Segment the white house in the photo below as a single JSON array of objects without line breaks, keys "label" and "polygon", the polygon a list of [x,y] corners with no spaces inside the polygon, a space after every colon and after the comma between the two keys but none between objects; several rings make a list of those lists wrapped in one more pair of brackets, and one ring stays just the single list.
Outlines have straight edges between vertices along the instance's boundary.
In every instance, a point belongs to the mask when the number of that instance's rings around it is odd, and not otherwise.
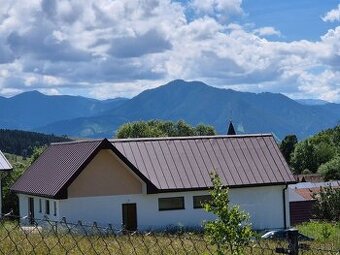
[{"label": "white house", "polygon": [[46,216],[53,220],[61,220],[63,216],[70,222],[91,222],[95,221],[99,224],[111,224],[116,227],[124,226],[129,230],[167,227],[171,225],[200,226],[204,220],[214,219],[214,215],[206,212],[201,208],[201,202],[209,199],[208,192],[212,185],[209,174],[214,171],[219,175],[224,185],[229,186],[231,202],[239,205],[250,214],[254,229],[268,229],[289,227],[289,201],[287,195],[287,185],[295,181],[272,135],[264,134],[262,135],[244,135],[168,138],[160,138],[81,141],[51,144],[13,186],[12,190],[18,194],[20,205],[20,216],[30,216],[37,219]]},{"label": "white house", "polygon": [[1,181],[3,177],[7,172],[12,170],[12,166],[11,165],[4,155],[0,149],[0,216],[1,218],[2,208],[2,186]]}]

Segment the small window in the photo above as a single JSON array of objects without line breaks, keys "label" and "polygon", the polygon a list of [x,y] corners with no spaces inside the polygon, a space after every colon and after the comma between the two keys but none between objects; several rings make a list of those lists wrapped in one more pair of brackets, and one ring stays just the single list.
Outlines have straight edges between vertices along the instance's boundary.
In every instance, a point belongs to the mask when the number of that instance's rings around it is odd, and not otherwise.
[{"label": "small window", "polygon": [[39,199],[39,213],[42,213],[42,201],[43,200]]},{"label": "small window", "polygon": [[171,197],[169,198],[159,198],[158,202],[159,204],[159,211],[168,210],[173,210],[184,209],[184,197]]},{"label": "small window", "polygon": [[56,216],[57,214],[57,205],[56,201],[53,202],[54,208],[54,214],[52,215]]},{"label": "small window", "polygon": [[210,201],[211,200],[211,196],[209,195],[203,195],[201,196],[193,196],[193,208],[197,209],[199,208],[203,208],[203,205]]},{"label": "small window", "polygon": [[49,215],[50,213],[50,201],[49,200],[45,200],[45,214]]}]

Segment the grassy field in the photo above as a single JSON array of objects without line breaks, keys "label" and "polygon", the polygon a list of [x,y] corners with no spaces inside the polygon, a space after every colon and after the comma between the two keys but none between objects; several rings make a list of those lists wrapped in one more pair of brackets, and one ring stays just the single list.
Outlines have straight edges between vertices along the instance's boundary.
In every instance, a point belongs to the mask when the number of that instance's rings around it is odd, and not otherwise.
[{"label": "grassy field", "polygon": [[316,240],[315,241],[311,243],[311,247],[321,247],[326,249],[339,250],[340,250],[340,222],[334,223],[323,222],[317,221],[312,221],[296,226],[299,231],[299,232],[307,236],[312,237]]},{"label": "grassy field", "polygon": [[[153,254],[175,255],[188,254],[214,254],[217,248],[209,244],[209,240],[202,235],[190,233],[180,234],[175,235],[169,234],[144,234],[116,235],[110,234],[101,229],[86,229],[86,234],[60,226],[56,228],[21,228],[17,222],[2,222],[0,225],[0,254],[102,254],[136,254],[140,255]],[[340,250],[339,240],[339,224],[319,223],[315,222],[301,225],[297,227],[301,232],[316,239],[315,241],[310,243],[313,250],[302,254],[338,254],[322,252],[327,249]],[[245,254],[275,254],[275,247],[287,247],[287,242],[268,241],[263,240],[251,242],[246,248]]]}]

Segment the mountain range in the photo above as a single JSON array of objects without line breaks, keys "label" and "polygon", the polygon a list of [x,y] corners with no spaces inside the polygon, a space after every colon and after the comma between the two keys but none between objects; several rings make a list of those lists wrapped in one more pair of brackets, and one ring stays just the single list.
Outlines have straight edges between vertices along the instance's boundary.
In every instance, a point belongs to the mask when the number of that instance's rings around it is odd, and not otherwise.
[{"label": "mountain range", "polygon": [[0,97],[0,128],[31,130],[46,133],[52,133],[58,135],[67,135],[71,137],[113,137],[115,131],[121,124],[132,121],[156,119],[169,120],[178,120],[182,119],[193,125],[202,123],[214,126],[219,134],[225,134],[227,127],[227,123],[231,118],[238,133],[263,133],[272,132],[280,139],[289,134],[296,134],[300,140],[307,137],[323,129],[333,127],[340,123],[340,104],[336,104],[324,102],[321,104],[312,100],[295,101],[281,94],[269,93],[259,93],[239,92],[234,90],[214,88],[198,81],[188,82],[181,80],[175,80],[157,88],[146,90],[131,99],[119,98],[101,101],[77,96],[47,96],[36,91],[23,93],[10,98]]}]

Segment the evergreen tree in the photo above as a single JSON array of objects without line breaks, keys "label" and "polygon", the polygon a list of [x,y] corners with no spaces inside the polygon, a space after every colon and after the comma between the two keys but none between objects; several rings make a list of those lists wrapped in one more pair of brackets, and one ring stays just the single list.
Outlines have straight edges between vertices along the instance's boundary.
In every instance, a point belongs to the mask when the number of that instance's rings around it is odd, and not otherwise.
[{"label": "evergreen tree", "polygon": [[291,155],[294,150],[296,143],[297,145],[298,140],[296,136],[297,135],[287,135],[282,141],[280,145],[280,149],[284,157],[288,163],[289,165],[291,160]]}]

